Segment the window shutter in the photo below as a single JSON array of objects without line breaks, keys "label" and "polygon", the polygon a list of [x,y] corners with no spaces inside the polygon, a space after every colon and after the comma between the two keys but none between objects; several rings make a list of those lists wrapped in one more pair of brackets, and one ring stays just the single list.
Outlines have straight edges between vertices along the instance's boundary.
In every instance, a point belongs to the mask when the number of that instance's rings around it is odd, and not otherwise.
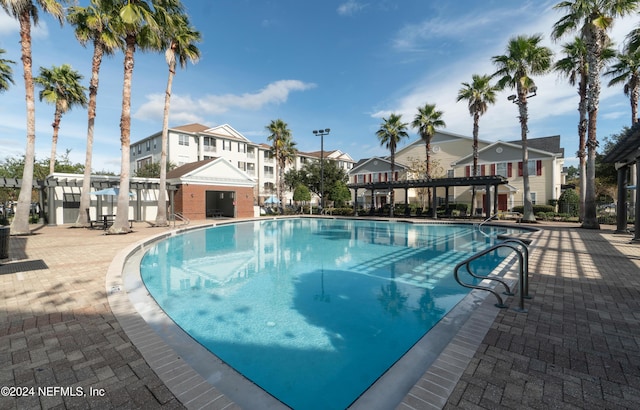
[{"label": "window shutter", "polygon": [[486,165],[481,165],[481,176],[485,176],[486,174]]},{"label": "window shutter", "polygon": [[465,175],[466,177],[470,177],[470,166],[466,166],[465,169]]},{"label": "window shutter", "polygon": [[518,162],[518,176],[523,176],[523,162]]},{"label": "window shutter", "polygon": [[513,176],[513,163],[509,162],[507,165],[507,177],[510,178]]},{"label": "window shutter", "polygon": [[496,164],[491,164],[491,175],[496,175]]},{"label": "window shutter", "polygon": [[394,181],[397,181],[398,179],[398,171],[395,171],[394,176]]},{"label": "window shutter", "polygon": [[541,176],[542,174],[542,162],[541,160],[537,160],[536,163],[536,174],[537,176]]}]

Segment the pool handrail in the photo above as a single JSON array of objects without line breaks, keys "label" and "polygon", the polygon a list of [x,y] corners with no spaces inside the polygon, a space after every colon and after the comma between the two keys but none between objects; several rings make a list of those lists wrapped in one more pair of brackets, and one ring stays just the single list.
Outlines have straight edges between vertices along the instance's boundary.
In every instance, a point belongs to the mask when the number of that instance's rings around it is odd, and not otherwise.
[{"label": "pool handrail", "polygon": [[493,289],[487,286],[475,285],[463,282],[459,276],[459,269],[464,265],[468,273],[473,277],[479,279],[485,279],[500,282],[506,289],[505,295],[512,296],[513,294],[505,280],[499,278],[480,275],[473,273],[470,267],[470,263],[479,258],[500,248],[508,247],[517,253],[519,261],[519,307],[513,309],[520,312],[528,312],[524,307],[524,298],[530,299],[531,298],[528,294],[528,250],[526,245],[523,241],[513,238],[508,238],[506,240],[481,251],[458,263],[454,269],[454,277],[461,286],[472,289],[485,290],[493,294],[499,301],[494,305],[499,308],[507,308],[508,306],[504,302],[501,296]]}]

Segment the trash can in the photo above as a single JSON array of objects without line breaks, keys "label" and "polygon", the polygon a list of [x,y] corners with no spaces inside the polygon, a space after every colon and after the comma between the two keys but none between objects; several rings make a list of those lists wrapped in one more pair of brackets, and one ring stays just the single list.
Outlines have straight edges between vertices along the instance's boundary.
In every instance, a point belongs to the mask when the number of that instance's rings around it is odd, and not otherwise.
[{"label": "trash can", "polygon": [[2,226],[1,228],[0,226],[0,259],[7,259],[8,257],[9,249],[10,227],[6,226]]}]

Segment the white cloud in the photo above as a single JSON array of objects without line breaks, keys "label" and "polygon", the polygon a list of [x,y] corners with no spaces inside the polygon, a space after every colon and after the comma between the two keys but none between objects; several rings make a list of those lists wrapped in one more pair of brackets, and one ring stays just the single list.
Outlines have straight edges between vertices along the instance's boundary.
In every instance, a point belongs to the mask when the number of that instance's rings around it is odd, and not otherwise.
[{"label": "white cloud", "polygon": [[349,16],[363,9],[368,5],[360,3],[355,0],[349,0],[341,5],[337,8],[337,13],[342,16]]},{"label": "white cloud", "polygon": [[[19,35],[20,28],[19,23],[17,19],[8,15],[3,9],[0,13],[0,37],[9,36]],[[49,33],[47,23],[40,18],[38,25],[34,26],[32,24],[32,39],[43,38],[47,38]]]},{"label": "white cloud", "polygon": [[[218,95],[209,95],[195,99],[189,96],[184,97],[176,95],[172,96],[171,103],[171,112],[170,116],[172,121],[203,122],[202,115],[209,114],[221,114],[233,109],[248,110],[256,111],[269,104],[280,104],[286,102],[290,93],[296,91],[303,91],[317,87],[312,83],[307,83],[297,80],[281,80],[269,84],[263,89],[255,93],[246,93],[239,95],[232,94]],[[136,112],[133,116],[138,119],[157,119],[162,117],[164,104],[164,94],[151,94],[146,96],[147,100]]]},{"label": "white cloud", "polygon": [[[418,107],[427,103],[436,104],[437,109],[443,111],[447,131],[470,136],[472,128],[472,120],[465,102],[456,102],[457,93],[463,81],[470,81],[472,74],[491,74],[496,70],[491,61],[491,56],[503,54],[509,39],[516,35],[524,33],[542,33],[544,37],[543,44],[549,47],[559,56],[562,44],[571,40],[574,36],[568,36],[555,43],[550,40],[551,27],[562,16],[547,7],[544,11],[532,14],[533,19],[523,22],[512,17],[506,18],[502,16],[503,23],[500,27],[500,32],[492,35],[492,47],[485,47],[441,63],[440,70],[432,70],[416,82],[397,92],[395,101],[372,110],[371,118],[387,117],[391,112],[402,114],[405,122],[411,122]],[[560,129],[551,130],[547,129],[560,116],[577,114],[578,97],[575,89],[554,72],[534,78],[539,91],[537,96],[529,100],[530,129],[533,137],[545,132],[558,133]],[[458,20],[445,23],[433,19],[414,26],[407,26],[398,33],[393,44],[397,51],[417,52],[429,38],[449,36],[469,36],[482,28],[477,22],[467,22],[469,16],[462,16]],[[481,119],[479,138],[489,140],[512,140],[520,138],[516,107],[505,98],[514,92],[507,90],[498,94],[496,102]],[[625,109],[603,101],[613,100],[619,97],[620,89],[603,86],[601,93],[601,114],[603,119],[625,117]],[[616,22],[610,35],[619,45],[630,30],[637,25],[636,18],[629,17]],[[477,21],[494,26],[498,23],[485,16],[477,16]],[[515,11],[522,16],[531,13],[530,9]],[[515,26],[508,22],[518,22]],[[604,107],[612,111],[606,113]]]}]

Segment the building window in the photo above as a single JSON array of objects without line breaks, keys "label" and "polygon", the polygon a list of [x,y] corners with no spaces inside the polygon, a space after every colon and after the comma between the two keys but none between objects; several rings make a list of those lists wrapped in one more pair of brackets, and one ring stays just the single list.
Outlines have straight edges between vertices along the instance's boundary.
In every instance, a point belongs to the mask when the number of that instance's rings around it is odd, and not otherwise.
[{"label": "building window", "polygon": [[151,142],[152,141],[148,140],[146,142],[146,150],[147,152],[151,150]]},{"label": "building window", "polygon": [[507,168],[508,170],[507,164],[506,162],[503,162],[495,164],[495,174],[499,176],[508,177],[508,173]]},{"label": "building window", "polygon": [[141,144],[138,144],[137,147],[137,153],[140,154],[141,154]]},{"label": "building window", "polygon": [[531,200],[533,205],[537,204],[536,203],[536,193],[534,192],[530,192]]},{"label": "building window", "polygon": [[247,149],[247,148],[246,144],[242,143],[238,143],[238,152],[241,153],[246,153]]},{"label": "building window", "polygon": [[179,145],[188,146],[189,146],[189,136],[187,135],[179,134],[179,142],[178,140]]},{"label": "building window", "polygon": [[273,152],[269,151],[264,151],[264,159],[266,163],[273,163],[273,161],[274,157]]},{"label": "building window", "polygon": [[357,183],[364,183],[365,181],[365,176],[362,174],[358,174],[357,177]]},{"label": "building window", "polygon": [[453,178],[454,176],[454,171],[453,169],[449,169],[448,171],[447,169],[447,178]]},{"label": "building window", "polygon": [[247,165],[246,162],[239,161],[238,164],[238,168],[243,171],[246,171],[247,167],[245,166]]},{"label": "building window", "polygon": [[136,162],[137,166],[136,169],[139,170],[143,168],[148,165],[152,165],[152,161],[151,157],[146,157],[148,158],[141,159]]},{"label": "building window", "polygon": [[204,151],[211,152],[216,152],[216,142],[215,138],[209,137],[204,137],[203,139],[203,143]]},{"label": "building window", "polygon": [[153,149],[156,150],[157,148],[157,142],[158,138],[154,138],[153,141]]},{"label": "building window", "polygon": [[253,163],[248,163],[246,164],[247,168],[246,171],[250,176],[254,176],[255,174],[255,164]]},{"label": "building window", "polygon": [[231,151],[231,141],[225,140],[223,140],[223,150],[227,151]]},{"label": "building window", "polygon": [[270,166],[265,166],[264,169],[264,173],[265,177],[269,178],[273,178],[274,176],[274,167]]},{"label": "building window", "polygon": [[249,147],[247,153],[247,157],[250,159],[254,159],[255,157],[255,149],[253,147]]}]

